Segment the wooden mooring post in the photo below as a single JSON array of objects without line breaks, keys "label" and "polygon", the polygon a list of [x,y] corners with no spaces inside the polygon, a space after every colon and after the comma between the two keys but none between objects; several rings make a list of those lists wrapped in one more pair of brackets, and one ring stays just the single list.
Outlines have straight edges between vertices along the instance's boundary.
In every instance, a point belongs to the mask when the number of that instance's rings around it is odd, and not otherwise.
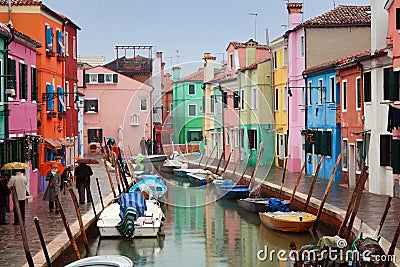
[{"label": "wooden mooring post", "polygon": [[[75,209],[77,216],[78,221],[80,228],[81,233],[83,242],[88,256],[89,254],[90,256],[90,250],[88,241],[86,233],[84,227],[82,219],[82,217],[79,206],[78,201],[75,194],[72,189],[73,188],[69,188],[69,192],[71,196]],[[92,201],[93,203],[93,198]]]},{"label": "wooden mooring post", "polygon": [[249,164],[251,156],[253,155],[249,154],[248,157],[248,159],[246,165],[242,174],[239,180],[239,181],[243,179]]},{"label": "wooden mooring post", "polygon": [[217,167],[215,172],[213,173],[218,174],[219,168],[222,160],[225,156],[225,152],[224,150],[221,154]]},{"label": "wooden mooring post", "polygon": [[38,234],[42,248],[46,261],[48,267],[52,267],[52,263],[50,259],[46,245],[41,229],[38,217],[34,217],[34,221]]},{"label": "wooden mooring post", "polygon": [[114,199],[115,198],[117,197],[114,186],[113,184],[111,175],[108,169],[107,162],[107,160],[104,154],[103,155],[103,160],[105,168],[109,181],[113,195]]},{"label": "wooden mooring post", "polygon": [[214,151],[217,146],[217,144],[215,144],[212,150],[210,155],[207,159],[204,169],[206,169],[208,165],[208,163],[210,159],[211,158]]},{"label": "wooden mooring post", "polygon": [[391,204],[392,197],[390,196],[389,196],[386,204],[385,209],[383,214],[378,228],[376,232],[375,236],[379,236],[380,233],[386,218],[388,212],[390,208]]},{"label": "wooden mooring post", "polygon": [[295,186],[293,190],[289,205],[291,206],[294,200],[295,196],[295,194],[299,185],[302,175],[306,166],[306,162],[304,162],[299,174],[298,178],[297,178]]},{"label": "wooden mooring post", "polygon": [[314,188],[318,178],[320,168],[322,164],[324,157],[321,156],[320,160],[317,166],[314,178],[309,190],[309,193],[305,204],[304,211],[307,211],[307,208],[309,204]]}]

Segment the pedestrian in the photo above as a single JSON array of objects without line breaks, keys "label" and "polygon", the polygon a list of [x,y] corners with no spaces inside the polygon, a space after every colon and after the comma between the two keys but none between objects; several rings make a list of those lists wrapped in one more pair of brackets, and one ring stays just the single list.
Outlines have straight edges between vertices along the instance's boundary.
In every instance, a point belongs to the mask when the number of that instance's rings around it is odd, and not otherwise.
[{"label": "pedestrian", "polygon": [[49,182],[47,186],[46,190],[43,196],[43,200],[48,201],[49,201],[49,208],[50,212],[53,212],[55,206],[56,211],[54,212],[58,213],[59,212],[59,208],[56,202],[54,206],[54,204],[56,196],[59,195],[60,191],[60,187],[62,182],[61,175],[58,170],[58,166],[57,164],[53,164],[51,169],[47,174],[45,179]]},{"label": "pedestrian", "polygon": [[5,225],[9,223],[7,222],[6,221],[6,213],[7,201],[11,192],[10,188],[7,185],[8,181],[7,177],[4,177],[4,176],[0,178],[0,225]]},{"label": "pedestrian", "polygon": [[76,186],[78,190],[79,196],[79,203],[84,205],[85,201],[85,192],[86,194],[86,199],[88,203],[92,202],[90,190],[90,177],[93,173],[93,172],[90,166],[83,162],[81,162],[76,168],[74,172],[74,174],[76,182]]},{"label": "pedestrian", "polygon": [[144,155],[148,154],[146,152],[147,143],[146,145],[146,142],[145,137],[142,137],[141,141],[140,142],[141,151],[143,152],[140,152]]},{"label": "pedestrian", "polygon": [[[8,196],[6,199],[6,212],[10,212],[10,199]],[[10,173],[4,173],[3,177],[6,178],[8,184],[8,180],[9,181],[11,176]]]},{"label": "pedestrian", "polygon": [[147,140],[148,141],[146,141],[148,153],[148,155],[152,155],[152,140],[149,136]]},{"label": "pedestrian", "polygon": [[[8,187],[10,188],[15,187],[16,192],[19,205],[23,221],[25,221],[25,203],[26,195],[27,179],[24,174],[26,170],[22,169],[16,169],[15,171],[15,175],[11,177],[8,183]],[[14,214],[14,221],[13,225],[19,225],[19,219],[17,213],[17,211],[15,205],[14,206],[13,210]]]},{"label": "pedestrian", "polygon": [[156,138],[153,142],[153,154],[157,155],[158,153],[158,142]]}]

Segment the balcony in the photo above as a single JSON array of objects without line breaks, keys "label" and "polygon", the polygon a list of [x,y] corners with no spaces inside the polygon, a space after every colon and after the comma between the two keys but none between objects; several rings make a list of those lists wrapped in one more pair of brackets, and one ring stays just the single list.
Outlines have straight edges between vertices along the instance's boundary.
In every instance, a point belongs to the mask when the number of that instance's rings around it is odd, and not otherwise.
[{"label": "balcony", "polygon": [[65,55],[61,54],[58,54],[57,57],[57,61],[63,62],[67,60],[66,59]]},{"label": "balcony", "polygon": [[46,53],[46,55],[50,57],[54,57],[55,56],[55,52],[47,50]]},{"label": "balcony", "polygon": [[67,113],[65,112],[59,112],[58,115],[59,120],[60,119],[65,118],[67,117]]},{"label": "balcony", "polygon": [[47,118],[56,118],[57,114],[55,111],[48,111],[47,114]]}]

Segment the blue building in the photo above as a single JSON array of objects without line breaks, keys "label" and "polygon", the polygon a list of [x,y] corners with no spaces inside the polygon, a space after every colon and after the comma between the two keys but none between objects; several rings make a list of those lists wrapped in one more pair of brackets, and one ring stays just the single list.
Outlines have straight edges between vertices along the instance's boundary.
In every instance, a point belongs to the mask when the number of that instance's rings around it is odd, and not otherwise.
[{"label": "blue building", "polygon": [[[320,65],[307,69],[303,73],[306,83],[305,105],[306,111],[305,126],[306,129],[301,132],[305,138],[306,168],[307,175],[313,175],[321,158],[324,157],[319,173],[319,177],[329,179],[336,163],[337,157],[341,153],[340,146],[341,135],[340,122],[337,118],[338,106],[340,100],[339,87],[336,83],[336,63],[329,62],[325,64]],[[339,165],[336,171],[334,181],[341,181],[342,177],[341,170],[341,165]]]}]

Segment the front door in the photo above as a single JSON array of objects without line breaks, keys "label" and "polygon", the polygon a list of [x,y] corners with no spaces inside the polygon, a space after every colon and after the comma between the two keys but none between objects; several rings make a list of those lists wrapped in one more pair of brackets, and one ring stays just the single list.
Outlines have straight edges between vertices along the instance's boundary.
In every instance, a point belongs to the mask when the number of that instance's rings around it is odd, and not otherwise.
[{"label": "front door", "polygon": [[349,187],[355,187],[356,183],[355,165],[355,148],[354,144],[350,144],[349,147],[349,167],[348,171],[349,179]]}]

